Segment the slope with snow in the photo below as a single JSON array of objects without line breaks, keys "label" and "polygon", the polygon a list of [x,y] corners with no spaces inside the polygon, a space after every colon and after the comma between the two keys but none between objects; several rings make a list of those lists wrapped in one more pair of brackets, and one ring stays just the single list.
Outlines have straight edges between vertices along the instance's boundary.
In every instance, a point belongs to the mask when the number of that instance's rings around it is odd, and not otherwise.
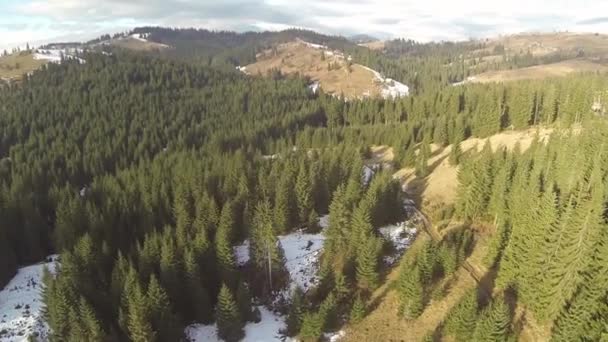
[{"label": "slope with snow", "polygon": [[18,342],[27,341],[30,335],[37,337],[37,341],[44,341],[48,339],[48,335],[49,329],[47,324],[43,321],[42,314],[43,303],[41,297],[43,271],[46,266],[53,273],[57,265],[58,255],[53,255],[48,257],[46,262],[20,268],[14,277],[0,293],[0,342]]},{"label": "slope with snow", "polygon": [[46,61],[52,63],[60,63],[66,59],[73,59],[78,60],[78,62],[82,64],[86,62],[82,59],[76,56],[77,53],[82,53],[81,49],[62,50],[58,49],[38,49],[33,55],[34,59]]}]

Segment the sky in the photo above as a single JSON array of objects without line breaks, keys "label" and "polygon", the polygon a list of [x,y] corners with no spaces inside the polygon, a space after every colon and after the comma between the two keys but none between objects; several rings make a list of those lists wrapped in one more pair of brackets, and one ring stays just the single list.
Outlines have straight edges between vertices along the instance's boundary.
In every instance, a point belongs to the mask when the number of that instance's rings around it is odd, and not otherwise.
[{"label": "sky", "polygon": [[341,35],[368,34],[382,39],[399,38],[408,38],[420,41],[462,40],[522,32],[546,32],[559,31],[608,33],[608,0],[385,0],[142,0],[0,0],[0,49],[60,41],[79,41],[91,39],[106,33],[123,32],[138,26],[148,25],[172,27],[191,27],[240,31],[278,30],[295,27],[314,30],[324,33]]}]

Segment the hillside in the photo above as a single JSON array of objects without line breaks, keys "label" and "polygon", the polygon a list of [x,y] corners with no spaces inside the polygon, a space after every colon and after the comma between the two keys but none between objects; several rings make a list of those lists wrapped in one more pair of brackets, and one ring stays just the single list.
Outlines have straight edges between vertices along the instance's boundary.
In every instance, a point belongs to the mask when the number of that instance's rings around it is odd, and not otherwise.
[{"label": "hillside", "polygon": [[367,67],[352,62],[352,58],[339,51],[330,49],[325,45],[313,44],[299,39],[293,42],[282,44],[258,54],[255,63],[246,66],[240,70],[252,75],[260,74],[264,75],[274,70],[287,74],[293,74],[297,73],[309,77],[313,82],[318,84],[324,92],[336,95],[343,95],[347,98],[382,97],[386,98],[404,96],[409,93],[408,87],[401,83],[382,76],[377,72]]},{"label": "hillside", "polygon": [[474,83],[503,82],[532,79],[541,79],[564,76],[572,73],[589,72],[606,72],[608,68],[606,62],[608,58],[608,35],[560,32],[554,33],[533,33],[504,36],[484,40],[479,42],[484,47],[468,52],[466,56],[472,73],[464,82]]},{"label": "hillside", "polygon": [[148,39],[148,34],[144,34],[134,33],[135,34],[126,35],[113,38],[109,40],[98,43],[100,45],[107,45],[126,49],[136,51],[158,51],[170,48],[168,45],[160,43],[155,42]]},{"label": "hillside", "polygon": [[583,33],[556,32],[554,33],[526,33],[496,37],[484,40],[486,46],[482,49],[473,51],[473,55],[486,55],[504,49],[509,54],[515,55],[519,54],[522,55],[529,52],[534,56],[544,56],[557,53],[570,53],[583,54],[590,57],[608,57],[608,35],[603,34]]},{"label": "hillside", "polygon": [[509,81],[540,79],[565,76],[574,73],[597,72],[604,72],[608,71],[608,65],[597,63],[587,59],[578,58],[559,62],[509,70],[505,70],[489,71],[469,77],[464,81],[457,84],[459,85],[466,83],[510,82]]},{"label": "hillside", "polygon": [[43,65],[47,63],[47,61],[40,59],[36,59],[32,53],[28,52],[18,52],[20,53],[15,53],[5,56],[0,56],[0,80],[8,81],[13,80],[17,80],[22,77],[22,75],[26,74],[38,69]]}]

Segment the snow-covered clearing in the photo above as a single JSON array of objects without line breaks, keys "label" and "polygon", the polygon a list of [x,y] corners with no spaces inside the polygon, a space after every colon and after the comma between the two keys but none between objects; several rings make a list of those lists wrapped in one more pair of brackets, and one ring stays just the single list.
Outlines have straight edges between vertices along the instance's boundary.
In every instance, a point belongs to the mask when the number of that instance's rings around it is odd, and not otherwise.
[{"label": "snow-covered clearing", "polygon": [[[259,342],[286,341],[280,334],[279,331],[286,328],[284,318],[276,314],[262,306],[258,306],[261,316],[261,321],[258,323],[248,323],[245,327],[245,336],[242,342]],[[217,335],[217,329],[216,324],[206,325],[198,324],[194,324],[187,327],[185,331],[186,336],[193,342],[218,342],[222,341]]]},{"label": "snow-covered clearing", "polygon": [[373,73],[375,77],[382,86],[382,90],[381,91],[382,97],[386,99],[391,98],[396,98],[410,95],[409,94],[409,87],[406,85],[390,78],[386,78],[376,71],[368,67],[362,65],[361,67]]},{"label": "snow-covered clearing", "polygon": [[389,78],[384,79],[384,87],[382,90],[382,96],[385,98],[396,98],[405,96],[409,95],[409,87],[404,84]]},{"label": "snow-covered clearing", "polygon": [[130,35],[130,37],[134,39],[139,40],[143,42],[148,42],[147,37],[150,35],[146,33],[135,33]]},{"label": "snow-covered clearing", "polygon": [[50,255],[45,262],[20,268],[14,277],[0,293],[0,342],[16,342],[27,341],[30,335],[36,336],[38,341],[44,341],[48,339],[48,335],[49,329],[47,324],[43,321],[42,314],[43,303],[41,297],[43,269],[47,267],[51,272],[55,272],[58,256],[56,255]]},{"label": "snow-covered clearing", "polygon": [[398,262],[401,257],[409,247],[415,238],[417,231],[415,224],[416,218],[414,218],[400,223],[389,225],[379,228],[379,232],[382,237],[391,242],[395,250],[395,254],[384,256],[383,260],[387,266],[392,266]]},{"label": "snow-covered clearing", "polygon": [[324,45],[311,43],[298,38],[297,41],[298,41],[307,46],[312,48],[317,49],[328,50],[328,47]]},{"label": "snow-covered clearing", "polygon": [[61,63],[65,59],[76,59],[81,64],[85,63],[85,60],[78,57],[75,54],[83,52],[79,49],[64,50],[56,49],[37,49],[33,56],[34,60],[44,60],[53,63]]},{"label": "snow-covered clearing", "polygon": [[[286,262],[285,266],[290,275],[291,285],[289,292],[299,285],[305,292],[311,288],[317,285],[318,281],[316,275],[318,268],[318,260],[322,250],[325,237],[323,232],[315,234],[308,234],[301,231],[297,231],[286,235],[278,236],[278,241],[283,249]],[[242,244],[234,247],[237,264],[241,266],[246,264],[250,259],[249,241],[245,240]],[[329,214],[319,218],[319,224],[323,229],[328,226],[329,218]]]}]

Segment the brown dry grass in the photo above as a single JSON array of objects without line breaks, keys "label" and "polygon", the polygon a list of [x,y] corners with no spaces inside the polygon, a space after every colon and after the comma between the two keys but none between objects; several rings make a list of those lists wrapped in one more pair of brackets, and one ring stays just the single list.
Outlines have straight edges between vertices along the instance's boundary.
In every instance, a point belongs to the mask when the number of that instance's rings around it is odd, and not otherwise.
[{"label": "brown dry grass", "polygon": [[[431,172],[425,179],[420,179],[416,177],[414,168],[404,168],[397,171],[394,175],[394,177],[401,180],[406,191],[414,196],[420,196],[421,202],[425,206],[429,204],[453,204],[456,196],[458,167],[454,166],[449,163],[449,156],[452,146],[450,145],[444,148],[431,144],[432,155],[428,162]],[[522,151],[527,149],[535,138],[537,134],[542,140],[547,139],[553,130],[549,128],[533,128],[523,131],[505,131],[487,138],[471,138],[466,140],[461,143],[461,148],[464,153],[476,147],[480,151],[488,140],[489,140],[493,149],[504,147],[511,151],[518,143]]]},{"label": "brown dry grass", "polygon": [[435,331],[445,318],[451,309],[467,291],[475,287],[475,280],[461,267],[449,280],[451,284],[449,291],[445,297],[440,300],[432,300],[425,309],[421,316],[414,320],[404,320],[397,315],[399,300],[396,291],[390,290],[385,294],[376,308],[361,322],[355,326],[347,327],[344,341],[348,342],[379,341],[419,341],[427,334]]},{"label": "brown dry grass", "polygon": [[604,72],[608,71],[608,66],[596,63],[586,59],[574,59],[555,63],[535,66],[517,69],[490,71],[473,76],[466,81],[468,83],[479,83],[502,82],[536,79],[542,79],[554,77],[559,77],[574,73],[589,72]]},{"label": "brown dry grass", "polygon": [[374,41],[372,42],[359,44],[359,46],[361,46],[369,48],[371,50],[383,50],[385,46],[385,42],[383,41]]},{"label": "brown dry grass", "polygon": [[[276,55],[271,49],[258,55],[257,62],[246,66],[248,74],[266,74],[273,69],[277,69],[286,74],[292,74],[299,73],[319,82],[324,92],[338,95],[343,93],[346,98],[354,98],[380,95],[381,87],[373,73],[362,66],[357,64],[353,64],[349,73],[346,60],[318,49],[312,48],[301,42],[297,41],[276,46]],[[328,63],[339,65],[339,68],[329,70]],[[325,53],[325,60],[321,57]]]},{"label": "brown dry grass", "polygon": [[43,65],[47,63],[47,61],[34,59],[32,54],[28,52],[22,52],[20,53],[16,53],[6,56],[0,57],[0,78],[15,79],[19,79],[24,75],[39,68]]},{"label": "brown dry grass", "polygon": [[525,33],[513,35],[503,36],[487,40],[487,45],[485,49],[479,50],[476,52],[492,52],[497,45],[503,45],[509,54],[524,54],[529,51],[536,56],[541,56],[553,53],[557,51],[575,51],[579,49],[583,49],[586,55],[604,55],[608,54],[608,35],[588,33],[579,33],[558,32],[554,33]]}]

